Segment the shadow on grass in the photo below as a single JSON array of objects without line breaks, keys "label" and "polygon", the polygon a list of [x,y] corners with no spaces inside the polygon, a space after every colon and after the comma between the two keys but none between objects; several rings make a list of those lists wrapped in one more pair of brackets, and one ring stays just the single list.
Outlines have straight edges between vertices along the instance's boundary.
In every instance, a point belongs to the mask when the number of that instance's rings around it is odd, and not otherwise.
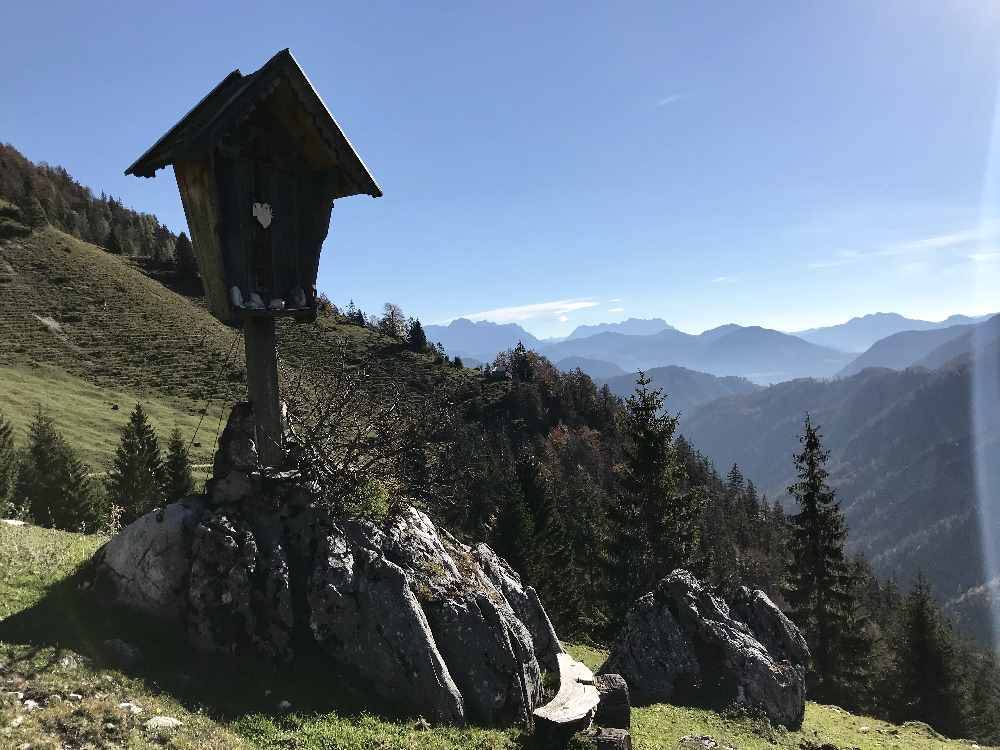
[{"label": "shadow on grass", "polygon": [[[267,667],[257,655],[213,656],[196,652],[188,645],[181,626],[165,623],[96,602],[93,594],[81,588],[89,577],[83,570],[53,585],[36,604],[0,622],[0,642],[28,648],[5,660],[5,670],[29,677],[57,665],[60,650],[68,649],[92,661],[94,668],[111,668],[142,681],[151,691],[167,693],[191,711],[202,709],[217,718],[231,720],[252,712],[280,716],[279,702],[287,699],[298,713],[334,711],[344,717],[372,711],[362,690],[354,689],[344,676],[330,670],[329,662],[312,654],[282,668]],[[117,639],[137,648],[140,655],[135,659],[124,659],[120,649],[108,643]]]},{"label": "shadow on grass", "polygon": [[[370,697],[358,681],[331,666],[330,661],[317,650],[282,668],[267,667],[257,655],[222,657],[202,654],[191,649],[180,626],[165,623],[97,603],[94,593],[83,588],[90,577],[85,569],[53,585],[36,604],[0,622],[0,643],[16,648],[0,652],[0,673],[17,674],[29,679],[57,666],[67,649],[89,660],[91,669],[111,668],[140,681],[148,692],[167,694],[191,712],[203,712],[213,719],[227,723],[258,713],[289,729],[303,717],[334,712],[345,719],[359,718],[363,713],[394,721],[417,718],[374,710]],[[137,648],[142,656],[129,663],[122,662],[120,650],[107,643],[118,638]],[[514,741],[525,750],[542,747],[526,733],[519,733]],[[288,701],[299,718],[283,721],[287,716],[278,703]]]}]

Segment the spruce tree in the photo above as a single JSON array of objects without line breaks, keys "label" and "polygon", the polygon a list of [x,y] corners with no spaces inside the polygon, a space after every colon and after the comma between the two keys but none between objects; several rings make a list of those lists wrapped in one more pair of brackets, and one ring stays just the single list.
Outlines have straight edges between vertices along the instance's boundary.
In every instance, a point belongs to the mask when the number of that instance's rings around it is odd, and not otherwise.
[{"label": "spruce tree", "polygon": [[738,464],[734,463],[731,468],[727,476],[726,487],[728,492],[735,498],[739,497],[744,491],[746,484],[744,476]]},{"label": "spruce tree", "polygon": [[969,655],[971,666],[968,706],[969,712],[967,717],[968,735],[981,743],[1000,745],[1000,668],[994,655],[988,652]]},{"label": "spruce tree", "polygon": [[539,474],[544,494],[536,545],[531,557],[532,576],[558,630],[569,637],[600,637],[607,625],[606,596],[607,495],[599,479],[606,470],[599,434],[586,427],[568,428],[556,426],[545,441]]},{"label": "spruce tree", "polygon": [[533,520],[527,508],[522,493],[514,491],[507,496],[506,500],[500,508],[493,535],[493,544],[499,554],[521,575],[526,575],[533,544]]},{"label": "spruce tree", "polygon": [[620,489],[610,509],[612,528],[610,550],[615,591],[621,616],[637,597],[649,590],[656,581],[676,568],[690,565],[697,545],[697,527],[701,498],[694,493],[683,493],[680,488],[684,473],[673,444],[678,417],[663,412],[665,398],[661,389],[649,389],[651,380],[640,370],[634,392],[627,398],[621,413],[620,431],[624,438],[623,459],[616,468]]},{"label": "spruce tree", "polygon": [[176,272],[179,277],[187,279],[193,279],[197,277],[198,273],[197,265],[191,242],[185,233],[181,232],[178,236],[174,246],[174,259],[176,266]]},{"label": "spruce tree", "polygon": [[896,718],[901,721],[918,720],[929,724],[942,733],[954,737],[961,736],[964,728],[961,676],[958,669],[955,639],[950,627],[933,600],[930,587],[921,573],[904,601],[896,650],[896,672],[895,681],[897,694]]},{"label": "spruce tree", "polygon": [[853,625],[852,580],[844,553],[847,530],[834,490],[827,484],[828,473],[825,467],[829,453],[822,448],[820,431],[806,414],[803,434],[799,438],[803,448],[794,458],[798,480],[787,489],[798,500],[799,512],[790,519],[791,526],[789,543],[791,559],[783,594],[791,609],[791,617],[803,631],[811,651],[813,660],[810,683],[815,699],[833,701],[840,696],[850,671],[845,650],[845,636]]},{"label": "spruce tree", "polygon": [[414,352],[423,352],[427,350],[428,342],[422,325],[418,319],[412,319],[410,323],[407,335],[407,348]]},{"label": "spruce tree", "polygon": [[96,524],[96,494],[88,469],[56,430],[53,420],[39,407],[29,428],[28,443],[20,461],[14,491],[14,504],[20,509],[37,525],[74,531]]},{"label": "spruce tree", "polygon": [[164,466],[164,486],[163,490],[166,502],[176,502],[193,493],[194,489],[194,482],[192,474],[192,468],[186,444],[179,429],[174,428],[169,437],[167,448],[167,454]]},{"label": "spruce tree", "polygon": [[141,405],[137,403],[128,423],[121,428],[120,442],[108,475],[107,488],[108,502],[122,509],[122,523],[127,524],[156,507],[162,505],[165,498],[164,493],[165,477],[157,437]]},{"label": "spruce tree", "polygon": [[18,453],[15,445],[12,425],[0,413],[0,517],[7,517],[13,509],[13,494],[18,464]]},{"label": "spruce tree", "polygon": [[122,254],[122,245],[113,225],[109,229],[106,237],[104,241],[104,246],[107,251],[114,254]]}]

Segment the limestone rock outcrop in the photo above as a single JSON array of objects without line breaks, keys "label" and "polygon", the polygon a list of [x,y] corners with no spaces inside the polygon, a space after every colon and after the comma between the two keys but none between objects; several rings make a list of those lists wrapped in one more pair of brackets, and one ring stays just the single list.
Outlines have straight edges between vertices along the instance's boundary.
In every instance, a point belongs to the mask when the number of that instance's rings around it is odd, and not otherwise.
[{"label": "limestone rock outcrop", "polygon": [[562,649],[534,589],[524,586],[516,572],[486,545],[470,547],[434,525],[426,513],[402,503],[379,521],[337,517],[317,503],[313,489],[292,471],[276,476],[259,476],[244,413],[237,409],[228,424],[208,492],[147,514],[118,533],[95,557],[93,590],[115,604],[182,624],[196,650],[291,665],[304,638],[311,658],[317,653],[329,659],[331,675],[340,674],[373,695],[373,709],[392,714],[417,715],[439,722],[507,726],[531,722],[532,711],[543,701],[542,673]]},{"label": "limestone rock outcrop", "polygon": [[668,702],[720,709],[736,704],[762,710],[771,720],[793,729],[801,725],[804,715],[805,693],[805,669],[810,654],[797,628],[760,592],[741,591],[733,608],[705,589],[688,571],[676,570],[636,602],[599,673],[619,673],[627,682],[634,702]]}]

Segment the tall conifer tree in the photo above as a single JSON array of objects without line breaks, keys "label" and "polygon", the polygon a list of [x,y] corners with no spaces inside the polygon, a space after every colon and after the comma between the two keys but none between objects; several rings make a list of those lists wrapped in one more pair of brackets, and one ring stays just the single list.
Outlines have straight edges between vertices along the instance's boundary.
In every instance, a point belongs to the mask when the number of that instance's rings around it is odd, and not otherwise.
[{"label": "tall conifer tree", "polygon": [[187,448],[179,429],[175,428],[170,435],[167,446],[167,455],[164,467],[164,494],[167,502],[175,502],[191,494],[194,490],[194,482],[192,474],[192,468]]},{"label": "tall conifer tree", "polygon": [[198,273],[197,265],[191,241],[183,231],[177,237],[174,248],[174,259],[176,266],[176,273],[182,278],[192,279],[197,277]]},{"label": "tall conifer tree", "polygon": [[14,492],[14,503],[38,525],[74,531],[93,526],[96,521],[96,494],[86,467],[56,429],[53,420],[39,407],[29,428],[28,443],[20,462]]},{"label": "tall conifer tree", "polygon": [[783,594],[792,611],[792,618],[803,631],[811,650],[813,661],[810,684],[816,699],[832,701],[838,698],[851,670],[845,637],[855,625],[852,579],[844,553],[847,531],[835,492],[827,483],[828,472],[825,468],[829,453],[822,448],[820,431],[806,414],[803,434],[799,438],[803,450],[794,456],[798,480],[787,489],[798,500],[799,512],[790,518],[791,528],[789,544],[792,557]]},{"label": "tall conifer tree", "polygon": [[905,599],[902,608],[901,628],[896,649],[897,674],[896,679],[898,701],[896,717],[900,720],[919,720],[928,723],[940,732],[953,737],[961,735],[964,728],[961,676],[958,669],[955,639],[950,626],[934,602],[927,582],[922,573]]},{"label": "tall conifer tree", "polygon": [[634,392],[627,398],[622,411],[620,429],[624,438],[623,459],[616,469],[621,487],[611,507],[612,529],[610,551],[615,590],[621,610],[627,610],[636,597],[649,590],[656,581],[676,568],[691,565],[697,545],[697,527],[701,505],[699,494],[681,492],[684,470],[673,444],[678,417],[664,412],[665,398],[661,389],[649,389],[651,379],[639,371]]},{"label": "tall conifer tree", "polygon": [[122,509],[122,523],[127,524],[164,502],[165,475],[157,437],[141,405],[137,403],[128,423],[122,427],[120,442],[107,478],[108,501]]},{"label": "tall conifer tree", "polygon": [[12,509],[12,499],[18,464],[18,455],[14,441],[13,430],[10,422],[0,413],[0,516],[7,516]]}]

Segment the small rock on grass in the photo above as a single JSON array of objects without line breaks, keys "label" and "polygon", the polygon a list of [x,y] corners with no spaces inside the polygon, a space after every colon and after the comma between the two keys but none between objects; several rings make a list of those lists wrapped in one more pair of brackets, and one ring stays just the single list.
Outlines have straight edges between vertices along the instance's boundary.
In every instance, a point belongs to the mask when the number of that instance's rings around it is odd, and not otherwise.
[{"label": "small rock on grass", "polygon": [[135,715],[143,713],[143,708],[131,702],[126,701],[119,704],[118,708],[126,711],[131,714]]},{"label": "small rock on grass", "polygon": [[734,750],[734,748],[720,743],[709,736],[698,736],[691,735],[683,737],[679,742],[677,750]]},{"label": "small rock on grass", "polygon": [[144,726],[148,731],[168,730],[172,730],[181,726],[182,722],[173,717],[165,716],[154,716],[145,722]]}]

